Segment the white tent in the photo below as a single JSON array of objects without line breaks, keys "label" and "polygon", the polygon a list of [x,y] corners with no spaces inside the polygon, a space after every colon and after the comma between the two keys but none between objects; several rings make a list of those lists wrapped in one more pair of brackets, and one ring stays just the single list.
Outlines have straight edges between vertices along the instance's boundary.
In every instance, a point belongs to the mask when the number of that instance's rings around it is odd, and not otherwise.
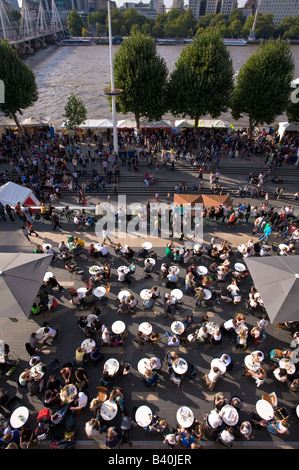
[{"label": "white tent", "polygon": [[125,119],[117,122],[117,128],[136,128],[136,122],[135,120]]},{"label": "white tent", "polygon": [[22,205],[25,204],[31,206],[39,206],[40,204],[36,197],[33,193],[31,189],[14,183],[12,182],[8,182],[0,187],[0,200],[4,205],[8,204],[14,207],[19,201]]},{"label": "white tent", "polygon": [[[80,126],[78,126],[78,129],[90,128],[96,129],[113,128],[113,122],[112,120],[100,119],[88,119],[80,124]],[[61,126],[61,128],[65,129],[67,128],[66,123],[65,121]]]},{"label": "white tent", "polygon": [[50,119],[47,118],[39,115],[35,116],[32,116],[22,121],[21,125],[24,127],[32,127],[49,126],[50,124]]},{"label": "white tent", "polygon": [[153,121],[141,120],[140,123],[140,128],[144,127],[153,128],[171,128],[171,122],[168,120]]},{"label": "white tent", "polygon": [[200,120],[198,124],[198,127],[205,128],[230,128],[230,126],[228,122],[226,121],[215,119],[213,120]]},{"label": "white tent", "polygon": [[193,120],[176,120],[175,123],[175,127],[178,128],[193,128],[195,125],[195,121]]},{"label": "white tent", "polygon": [[292,123],[284,122],[280,122],[279,124],[278,133],[280,137],[280,139],[282,138],[285,131],[289,131],[293,132],[295,131],[299,131],[299,123]]},{"label": "white tent", "polygon": [[17,127],[17,126],[14,120],[8,117],[5,116],[0,119],[0,127]]}]

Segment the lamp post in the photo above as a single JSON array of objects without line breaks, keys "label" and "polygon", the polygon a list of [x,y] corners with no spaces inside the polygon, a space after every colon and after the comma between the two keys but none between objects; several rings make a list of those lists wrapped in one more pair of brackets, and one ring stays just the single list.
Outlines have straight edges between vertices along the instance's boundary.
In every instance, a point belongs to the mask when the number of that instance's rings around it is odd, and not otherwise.
[{"label": "lamp post", "polygon": [[107,5],[108,3],[108,13],[109,35],[109,43],[110,65],[110,72],[111,90],[112,106],[113,128],[113,145],[114,151],[117,155],[118,153],[118,144],[117,132],[116,109],[116,104],[115,100],[116,94],[112,92],[116,91],[115,90],[114,81],[113,63],[112,42],[112,30],[111,25],[110,4],[110,0],[108,0]]}]

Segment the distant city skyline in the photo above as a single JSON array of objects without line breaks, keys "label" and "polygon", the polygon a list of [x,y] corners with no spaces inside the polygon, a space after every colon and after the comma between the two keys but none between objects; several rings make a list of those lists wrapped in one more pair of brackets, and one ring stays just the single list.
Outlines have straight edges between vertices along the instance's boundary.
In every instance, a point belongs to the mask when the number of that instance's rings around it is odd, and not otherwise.
[{"label": "distant city skyline", "polygon": [[[172,4],[173,0],[164,0],[164,5],[168,8],[172,6]],[[239,7],[243,7],[245,5],[246,1],[247,0],[238,0],[238,5]],[[118,7],[122,6],[125,1],[126,0],[116,0],[116,3]],[[144,1],[144,3],[148,3],[151,1],[149,0],[141,0],[140,1]],[[139,3],[139,1],[139,0],[133,0],[133,3]],[[185,0],[185,4],[189,3],[188,2],[188,0]]]}]

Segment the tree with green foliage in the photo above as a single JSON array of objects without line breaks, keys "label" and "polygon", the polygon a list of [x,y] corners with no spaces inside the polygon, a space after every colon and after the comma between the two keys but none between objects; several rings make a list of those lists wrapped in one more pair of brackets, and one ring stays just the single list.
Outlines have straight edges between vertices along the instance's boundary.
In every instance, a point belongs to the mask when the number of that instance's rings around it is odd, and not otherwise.
[{"label": "tree with green foliage", "polygon": [[294,62],[289,43],[279,39],[275,41],[271,40],[261,44],[258,49],[244,64],[239,72],[232,96],[231,108],[233,117],[237,120],[244,115],[248,116],[249,122],[249,132],[251,137],[254,126],[273,123],[278,115],[281,115],[286,109],[291,89],[291,82],[293,78],[294,70]]},{"label": "tree with green foliage", "polygon": [[67,26],[70,32],[71,37],[72,36],[81,36],[83,27],[84,27],[84,23],[82,18],[77,12],[75,9],[72,9],[67,18]]},{"label": "tree with green foliage", "polygon": [[190,44],[183,49],[172,73],[170,77],[168,89],[168,108],[171,113],[177,115],[188,116],[195,121],[195,125],[197,128],[199,119],[204,116],[209,115],[213,118],[217,118],[228,109],[230,98],[233,88],[233,70],[232,61],[229,53],[223,42],[220,32],[214,31],[204,33],[199,36]]},{"label": "tree with green foliage", "polygon": [[87,117],[87,111],[84,105],[82,100],[73,93],[71,93],[64,108],[64,112],[63,117],[65,118],[65,122],[66,128],[70,130],[74,130],[78,128],[82,122],[86,121]]},{"label": "tree with green foliage", "polygon": [[17,117],[18,112],[21,116],[24,110],[33,105],[38,99],[38,92],[34,74],[30,67],[21,60],[16,50],[13,49],[7,40],[0,40],[0,80],[3,81],[5,89],[4,103],[0,103],[0,111],[14,120],[18,128],[21,129],[21,127]]},{"label": "tree with green foliage", "polygon": [[136,34],[123,42],[114,56],[114,77],[115,87],[123,90],[122,95],[116,97],[116,110],[125,114],[132,112],[135,118],[138,129],[140,125],[140,118],[144,117],[150,120],[160,120],[166,110],[166,93],[168,70],[164,59],[158,54],[154,40],[147,36],[139,34]]},{"label": "tree with green foliage", "polygon": [[[258,14],[255,32],[256,39],[268,39],[276,35],[276,28],[273,22],[273,15],[269,13],[267,14]],[[248,38],[254,22],[254,17],[250,15],[246,20],[242,30],[242,37]]]}]

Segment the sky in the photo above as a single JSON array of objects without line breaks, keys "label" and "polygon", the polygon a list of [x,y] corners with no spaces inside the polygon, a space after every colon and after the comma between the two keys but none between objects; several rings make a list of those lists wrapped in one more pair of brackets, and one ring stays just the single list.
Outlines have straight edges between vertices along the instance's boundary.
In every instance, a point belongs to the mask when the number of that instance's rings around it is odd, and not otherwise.
[{"label": "sky", "polygon": [[[166,7],[171,7],[172,3],[172,0],[164,0],[164,3]],[[123,4],[125,0],[116,0],[116,3],[119,8]],[[246,0],[238,0],[238,6],[241,7],[246,3]],[[138,0],[129,0],[132,1],[133,3],[137,3],[140,1]],[[149,3],[150,0],[143,0],[144,3]],[[187,3],[187,2],[188,1],[184,2]]]}]

